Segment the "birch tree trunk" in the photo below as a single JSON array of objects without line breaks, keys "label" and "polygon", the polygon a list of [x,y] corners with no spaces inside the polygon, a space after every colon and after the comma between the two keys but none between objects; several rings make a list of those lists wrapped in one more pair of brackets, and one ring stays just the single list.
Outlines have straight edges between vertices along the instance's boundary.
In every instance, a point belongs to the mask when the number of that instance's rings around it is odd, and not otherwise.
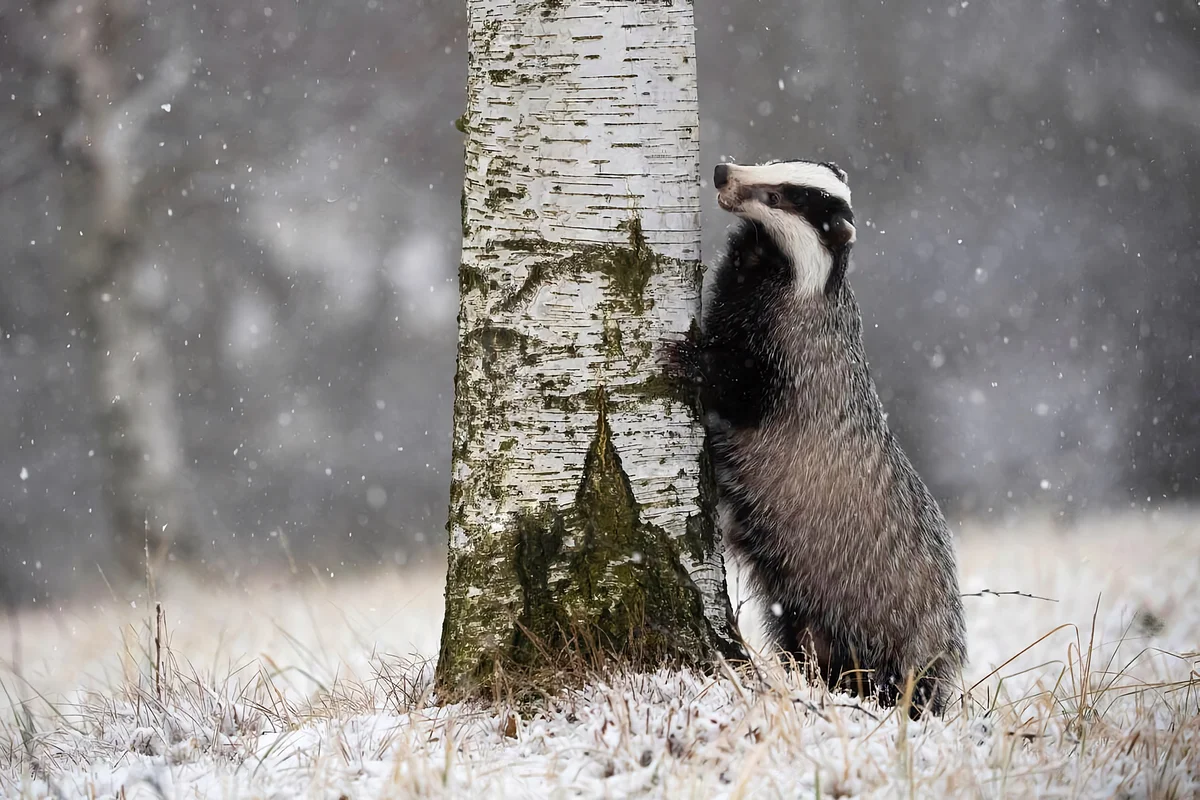
[{"label": "birch tree trunk", "polygon": [[728,598],[703,433],[690,403],[664,380],[656,362],[656,342],[665,335],[689,331],[698,315],[700,293],[698,110],[692,3],[615,0],[469,0],[468,108],[460,124],[467,137],[448,577],[437,686],[444,697],[489,693],[501,675],[517,673],[536,683],[539,672],[553,670],[556,656],[575,647],[633,666],[656,666],[667,660],[695,663],[740,653]]},{"label": "birch tree trunk", "polygon": [[163,112],[190,75],[189,59],[181,50],[158,65],[144,82],[119,62],[117,55],[143,34],[136,4],[123,0],[61,0],[46,7],[46,22],[53,44],[46,56],[61,85],[61,148],[64,183],[64,235],[69,236],[69,278],[84,318],[97,425],[105,463],[105,494],[117,558],[131,580],[145,574],[147,556],[158,562],[171,550],[190,556],[197,547],[197,519],[188,483],[171,360],[162,331],[166,302],[164,279],[146,253],[145,200],[138,187],[144,167],[139,161],[139,149],[149,147],[143,136],[153,115]]}]

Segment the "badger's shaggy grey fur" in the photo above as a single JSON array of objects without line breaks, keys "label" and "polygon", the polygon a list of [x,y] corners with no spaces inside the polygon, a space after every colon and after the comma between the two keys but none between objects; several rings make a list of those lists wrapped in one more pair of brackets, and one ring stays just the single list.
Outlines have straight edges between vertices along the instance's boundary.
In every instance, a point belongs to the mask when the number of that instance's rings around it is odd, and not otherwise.
[{"label": "badger's shaggy grey fur", "polygon": [[743,218],[716,273],[713,294],[704,312],[701,340],[668,344],[667,362],[670,372],[697,385],[709,432],[727,537],[735,553],[748,564],[773,637],[780,647],[817,666],[827,682],[895,703],[910,674],[915,680],[913,714],[925,708],[942,713],[966,656],[964,622],[951,535],[940,509],[888,428],[865,358],[860,312],[845,275],[856,231],[845,174],[834,165],[799,161],[744,167],[721,164],[714,175],[720,206]]}]

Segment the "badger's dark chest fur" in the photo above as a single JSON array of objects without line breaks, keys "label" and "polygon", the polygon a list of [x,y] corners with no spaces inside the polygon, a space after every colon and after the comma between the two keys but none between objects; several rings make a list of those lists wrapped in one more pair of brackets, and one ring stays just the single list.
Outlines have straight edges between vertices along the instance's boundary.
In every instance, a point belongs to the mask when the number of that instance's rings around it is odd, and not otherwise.
[{"label": "badger's dark chest fur", "polygon": [[775,641],[788,650],[814,649],[824,674],[834,679],[857,664],[875,671],[886,683],[946,652],[939,674],[959,665],[966,653],[951,541],[940,510],[889,431],[865,361],[859,309],[844,278],[846,263],[836,264],[823,293],[799,296],[787,258],[755,223],[746,223],[733,237],[705,309],[703,339],[690,355],[709,432],[728,538],[736,553],[747,562],[764,605],[777,611],[766,618]]},{"label": "badger's dark chest fur", "polygon": [[840,276],[821,295],[806,297],[797,296],[786,259],[756,225],[748,224],[733,238],[727,258],[718,272],[704,318],[701,393],[702,405],[718,432],[774,429],[787,434],[794,446],[796,436],[814,436],[825,442],[851,420],[877,434],[882,415],[868,375],[863,352],[859,311],[851,290]]}]

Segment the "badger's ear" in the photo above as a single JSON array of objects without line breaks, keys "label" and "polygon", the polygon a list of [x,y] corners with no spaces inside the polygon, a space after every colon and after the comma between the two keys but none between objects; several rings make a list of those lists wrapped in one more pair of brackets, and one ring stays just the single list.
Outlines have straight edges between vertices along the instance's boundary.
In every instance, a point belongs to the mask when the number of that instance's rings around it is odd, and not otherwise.
[{"label": "badger's ear", "polygon": [[848,174],[842,168],[832,161],[822,163],[821,165],[827,168],[834,173],[837,178],[844,184],[848,184]]},{"label": "badger's ear", "polygon": [[835,214],[830,221],[827,236],[830,245],[834,247],[842,247],[852,244],[856,241],[856,229],[851,216],[844,214]]}]

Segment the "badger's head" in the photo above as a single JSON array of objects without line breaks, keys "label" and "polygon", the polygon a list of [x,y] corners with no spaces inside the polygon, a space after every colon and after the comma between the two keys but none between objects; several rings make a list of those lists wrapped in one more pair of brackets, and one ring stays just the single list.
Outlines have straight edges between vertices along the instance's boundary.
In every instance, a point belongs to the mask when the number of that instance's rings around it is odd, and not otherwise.
[{"label": "badger's head", "polygon": [[720,208],[760,224],[792,264],[798,294],[808,296],[824,291],[843,277],[856,233],[846,173],[834,164],[795,160],[753,165],[720,164],[715,168],[714,177]]}]

